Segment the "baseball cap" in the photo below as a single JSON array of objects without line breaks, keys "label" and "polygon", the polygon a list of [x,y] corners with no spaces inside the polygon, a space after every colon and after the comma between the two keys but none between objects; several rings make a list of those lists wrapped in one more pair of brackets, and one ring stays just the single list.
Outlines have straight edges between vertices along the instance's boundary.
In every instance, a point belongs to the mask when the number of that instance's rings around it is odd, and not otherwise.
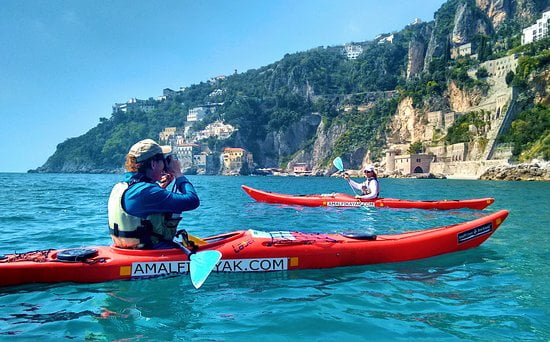
[{"label": "baseball cap", "polygon": [[161,146],[152,139],[145,139],[138,142],[131,147],[128,154],[135,157],[137,162],[141,162],[150,158],[157,154],[166,154],[171,152],[171,146]]}]

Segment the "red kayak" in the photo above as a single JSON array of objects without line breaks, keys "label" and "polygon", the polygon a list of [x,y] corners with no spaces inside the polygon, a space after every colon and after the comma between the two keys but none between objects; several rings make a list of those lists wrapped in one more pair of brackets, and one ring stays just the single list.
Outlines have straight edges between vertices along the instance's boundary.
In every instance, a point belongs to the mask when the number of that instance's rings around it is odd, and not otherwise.
[{"label": "red kayak", "polygon": [[205,238],[206,244],[201,245],[189,259],[180,249],[158,250],[131,250],[105,246],[63,250],[45,250],[0,256],[0,286],[6,286],[33,283],[81,282],[86,283],[149,278],[184,273],[193,272],[193,255],[221,252],[222,259],[212,265],[213,272],[260,272],[326,268],[409,261],[470,249],[478,246],[490,237],[507,217],[509,211],[503,210],[474,220],[453,225],[392,235],[376,235],[305,233],[286,231],[265,232],[253,230],[238,231]]},{"label": "red kayak", "polygon": [[466,208],[482,210],[494,202],[494,198],[485,198],[462,200],[450,200],[422,201],[387,198],[369,199],[371,200],[358,199],[351,195],[340,193],[322,194],[300,195],[283,194],[255,189],[245,185],[241,185],[242,189],[251,197],[258,202],[316,207],[322,206],[327,207],[374,207],[379,208],[383,207],[394,208],[426,209],[447,210]]}]

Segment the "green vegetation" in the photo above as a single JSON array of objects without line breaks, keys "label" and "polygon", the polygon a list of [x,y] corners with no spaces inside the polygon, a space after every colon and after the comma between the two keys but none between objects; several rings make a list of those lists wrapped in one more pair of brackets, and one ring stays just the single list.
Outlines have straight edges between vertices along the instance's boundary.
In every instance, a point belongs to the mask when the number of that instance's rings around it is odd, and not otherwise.
[{"label": "green vegetation", "polygon": [[[530,83],[532,77],[537,75],[544,70],[547,70],[550,64],[550,37],[514,49],[513,52],[523,54],[518,61],[518,66],[515,73],[507,75],[507,83],[511,78],[511,84],[518,88],[520,93],[518,101],[518,106],[523,109],[517,116],[506,133],[500,140],[504,142],[513,143],[513,155],[521,161],[525,161],[534,158],[550,159],[550,109],[548,105],[540,104],[534,104],[534,98],[533,87]],[[540,79],[538,87],[543,89],[548,87],[546,80]]]},{"label": "green vegetation", "polygon": [[484,78],[488,77],[488,72],[486,68],[482,67],[480,67],[476,72],[476,76],[478,79],[483,78]]},{"label": "green vegetation", "polygon": [[481,111],[471,112],[464,115],[458,118],[448,130],[448,133],[446,137],[446,141],[451,144],[471,141],[474,136],[470,129],[470,125],[473,125],[479,130],[485,127],[486,123],[484,120],[485,111]]},{"label": "green vegetation", "polygon": [[343,124],[347,127],[346,132],[335,142],[330,159],[332,159],[345,153],[350,153],[358,149],[371,150],[373,161],[381,157],[381,152],[384,142],[381,138],[385,128],[389,120],[394,113],[397,107],[397,99],[393,98],[388,100],[379,100],[374,107],[365,113],[361,113],[353,109],[350,113],[338,117],[337,121]]},{"label": "green vegetation", "polygon": [[[485,80],[471,78],[468,74],[468,70],[473,67],[478,65],[479,62],[468,57],[466,58],[461,58],[457,59],[452,68],[450,72],[449,78],[454,81],[460,89],[472,89],[477,88],[484,92],[488,91],[489,85]],[[483,71],[481,71],[481,75],[483,75]],[[485,75],[487,72],[485,69]]]},{"label": "green vegetation", "polygon": [[526,160],[534,158],[542,158],[546,160],[550,160],[550,107],[539,104],[532,108],[522,112],[518,116],[512,123],[511,127],[503,139],[504,142],[514,143],[513,152],[514,156],[520,156],[519,160]]},{"label": "green vegetation", "polygon": [[421,153],[424,151],[424,147],[422,143],[423,142],[418,141],[411,144],[410,145],[407,151],[410,154],[416,154]]}]

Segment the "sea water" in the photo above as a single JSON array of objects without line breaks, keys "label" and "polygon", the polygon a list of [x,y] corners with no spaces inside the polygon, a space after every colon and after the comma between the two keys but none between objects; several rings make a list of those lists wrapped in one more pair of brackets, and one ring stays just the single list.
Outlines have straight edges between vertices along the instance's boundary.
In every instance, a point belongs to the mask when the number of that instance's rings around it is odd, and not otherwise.
[{"label": "sea water", "polygon": [[[328,269],[246,274],[238,273],[212,274],[198,291],[193,288],[188,276],[91,284],[39,284],[0,288],[0,339],[101,341],[196,340],[301,340],[332,341],[336,339],[357,340],[402,340],[421,339],[439,341],[550,340],[549,244],[550,240],[550,182],[507,182],[444,180],[380,179],[383,197],[427,200],[494,197],[497,201],[484,211],[467,210],[439,211],[362,208],[312,208],[256,203],[240,189],[241,184],[272,191],[294,194],[352,192],[344,180],[335,178],[299,177],[243,177],[189,176],[200,196],[201,206],[196,210],[184,213],[181,226],[194,235],[203,236],[244,229],[297,231],[331,233],[344,232],[397,233],[462,222],[502,209],[510,210],[510,215],[493,236],[480,247],[466,251],[412,262]],[[112,184],[122,179],[119,175],[35,174],[0,174],[3,189],[0,195],[0,254],[51,248],[66,248],[110,244],[107,223],[107,201]]]}]

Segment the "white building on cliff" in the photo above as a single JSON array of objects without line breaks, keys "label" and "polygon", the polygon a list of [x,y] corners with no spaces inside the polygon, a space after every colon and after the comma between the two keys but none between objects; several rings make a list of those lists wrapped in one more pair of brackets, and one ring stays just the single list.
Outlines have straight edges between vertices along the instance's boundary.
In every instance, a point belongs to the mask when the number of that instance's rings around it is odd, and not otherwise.
[{"label": "white building on cliff", "polygon": [[349,43],[344,45],[343,52],[347,59],[351,60],[355,60],[363,51],[363,50],[362,46],[355,44]]},{"label": "white building on cliff", "polygon": [[542,18],[537,20],[536,23],[522,30],[521,44],[523,45],[539,40],[548,36],[548,32],[550,20],[550,9],[542,13]]}]

